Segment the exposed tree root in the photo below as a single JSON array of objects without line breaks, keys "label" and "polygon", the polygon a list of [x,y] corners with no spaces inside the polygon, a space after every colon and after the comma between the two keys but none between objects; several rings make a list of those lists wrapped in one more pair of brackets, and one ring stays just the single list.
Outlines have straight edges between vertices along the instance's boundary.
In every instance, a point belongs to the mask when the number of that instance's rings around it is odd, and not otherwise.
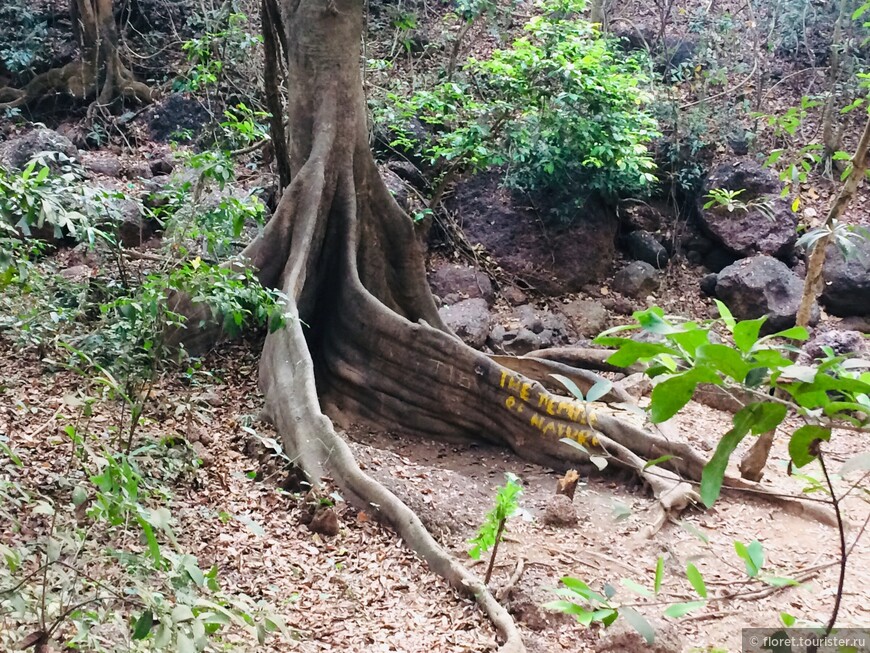
[{"label": "exposed tree root", "polygon": [[[533,358],[492,358],[467,346],[447,331],[439,316],[426,280],[423,254],[412,223],[395,202],[380,177],[368,145],[364,99],[358,71],[362,0],[286,0],[279,9],[285,25],[265,27],[282,36],[290,89],[290,183],[264,233],[244,251],[263,285],[281,289],[286,297],[287,325],[267,336],[260,364],[260,385],[266,400],[265,413],[280,435],[287,454],[315,485],[328,473],[351,500],[388,522],[411,548],[456,589],[473,596],[495,626],[505,653],[525,651],[516,624],[484,584],[436,542],[415,514],[383,485],[361,471],[327,414],[338,423],[364,421],[435,438],[466,441],[485,440],[508,447],[527,460],[562,471],[586,462],[592,454],[634,471],[648,483],[666,516],[680,511],[697,498],[689,480],[699,480],[705,460],[689,446],[645,429],[643,418],[630,411],[599,404],[585,404],[547,390],[553,372],[563,373],[588,389],[599,377],[559,362]],[[215,332],[194,327],[181,335],[201,347]],[[667,455],[675,456],[655,467],[645,468],[647,460]],[[191,307],[180,298],[176,310],[191,315]],[[618,402],[628,396],[616,388],[610,397]],[[564,444],[564,438],[582,445],[586,450]]]},{"label": "exposed tree root", "polygon": [[118,38],[112,8],[112,0],[71,0],[71,10],[76,37],[82,48],[82,58],[60,67],[51,69],[35,77],[22,90],[9,87],[0,88],[0,109],[17,107],[32,103],[55,94],[66,94],[77,100],[95,99],[96,103],[104,106],[119,98],[144,103],[151,102],[153,92],[147,85],[136,80],[133,74],[121,61],[117,46]]}]

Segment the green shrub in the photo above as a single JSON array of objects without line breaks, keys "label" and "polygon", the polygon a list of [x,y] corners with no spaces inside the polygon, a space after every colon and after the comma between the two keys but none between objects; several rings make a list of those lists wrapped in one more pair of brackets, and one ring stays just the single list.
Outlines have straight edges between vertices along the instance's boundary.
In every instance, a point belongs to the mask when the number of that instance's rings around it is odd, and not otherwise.
[{"label": "green shrub", "polygon": [[[417,92],[405,99],[391,94],[388,107],[380,114],[398,135],[393,145],[416,152],[430,161],[441,175],[458,169],[476,171],[506,163],[506,183],[511,187],[540,194],[570,210],[595,192],[611,199],[641,192],[655,179],[647,144],[658,135],[656,122],[646,108],[651,99],[646,89],[651,83],[642,60],[635,56],[625,56],[591,24],[576,17],[586,4],[578,0],[545,0],[539,4],[541,13],[525,24],[526,35],[515,41],[510,49],[496,50],[487,60],[469,60],[464,67],[463,81],[443,82],[431,90]],[[407,127],[416,118],[427,126],[426,134],[412,133]]]}]

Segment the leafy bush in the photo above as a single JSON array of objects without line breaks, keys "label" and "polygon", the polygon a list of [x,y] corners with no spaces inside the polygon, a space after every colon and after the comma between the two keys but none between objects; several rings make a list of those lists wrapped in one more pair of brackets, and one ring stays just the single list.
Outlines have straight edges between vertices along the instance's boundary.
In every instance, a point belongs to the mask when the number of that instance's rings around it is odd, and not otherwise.
[{"label": "leafy bush", "polygon": [[[32,230],[50,230],[56,239],[68,234],[80,239],[94,240],[92,228],[96,210],[91,200],[94,192],[86,189],[81,185],[82,174],[69,158],[62,154],[46,152],[31,160],[20,173],[0,167],[0,228],[10,232],[18,232],[30,237]],[[48,164],[49,158],[62,165],[60,174],[53,174]]]},{"label": "leafy bush", "polygon": [[48,24],[35,13],[33,4],[22,0],[6,0],[0,6],[0,21],[5,27],[0,45],[0,67],[17,74],[47,63],[49,56],[45,48]]},{"label": "leafy bush", "polygon": [[[417,151],[443,173],[456,169],[477,170],[506,163],[506,183],[511,187],[537,193],[572,207],[582,203],[589,194],[598,193],[610,198],[640,192],[655,180],[653,163],[645,146],[658,135],[655,121],[645,107],[651,99],[646,89],[651,83],[641,59],[622,55],[615,46],[603,37],[594,25],[578,18],[586,3],[576,0],[543,0],[539,5],[541,13],[525,24],[526,35],[514,42],[512,48],[494,51],[488,60],[469,60],[464,69],[464,81],[444,82],[429,91],[420,91],[405,99],[393,94],[382,116],[399,135],[394,145]],[[417,118],[429,127],[424,135],[411,132],[407,126]]]}]

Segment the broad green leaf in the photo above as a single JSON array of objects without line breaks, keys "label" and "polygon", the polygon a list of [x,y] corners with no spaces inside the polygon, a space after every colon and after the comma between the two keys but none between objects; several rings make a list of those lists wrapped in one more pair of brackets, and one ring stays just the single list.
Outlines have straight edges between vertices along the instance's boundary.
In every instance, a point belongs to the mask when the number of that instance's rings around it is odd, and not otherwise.
[{"label": "broad green leaf", "polygon": [[182,623],[193,620],[195,618],[190,606],[183,604],[177,604],[172,608],[171,617],[175,624]]},{"label": "broad green leaf", "polygon": [[196,653],[196,648],[193,640],[189,634],[179,630],[176,635],[177,649],[176,648],[177,653]]},{"label": "broad green leaf", "polygon": [[706,601],[692,601],[690,602],[686,602],[673,604],[664,611],[664,615],[671,618],[679,618],[706,605]]},{"label": "broad green leaf", "polygon": [[593,402],[598,400],[609,392],[610,392],[613,387],[613,383],[607,379],[602,379],[596,382],[588,391],[586,397],[586,401]]},{"label": "broad green leaf", "polygon": [[777,427],[786,416],[786,408],[783,404],[765,403],[754,403],[745,407],[733,416],[733,428],[723,436],[710,460],[703,469],[700,490],[701,501],[708,507],[712,507],[719,495],[726,468],[731,455],[737,446],[750,431],[756,434],[764,433],[772,430]]},{"label": "broad green leaf", "polygon": [[136,621],[133,631],[132,638],[134,640],[141,640],[148,636],[154,623],[152,610],[146,609],[139,617]]},{"label": "broad green leaf", "polygon": [[698,384],[703,382],[714,383],[720,382],[719,377],[709,369],[695,368],[681,374],[673,376],[668,379],[657,384],[652,391],[650,405],[650,418],[653,423],[661,423],[672,417],[690,401]]},{"label": "broad green leaf", "polygon": [[753,346],[758,341],[760,329],[766,320],[766,316],[758,319],[741,321],[734,326],[733,335],[735,345],[743,352],[749,352]]},{"label": "broad green leaf", "polygon": [[739,557],[744,560],[747,573],[750,577],[757,577],[763,565],[764,561],[763,549],[759,541],[754,540],[748,547],[741,542],[737,541],[734,542],[734,548]]},{"label": "broad green leaf", "polygon": [[586,615],[591,615],[592,611],[578,604],[569,601],[561,600],[547,602],[542,606],[544,609],[556,611],[580,617]]},{"label": "broad green leaf", "polygon": [[638,612],[631,608],[622,608],[620,611],[621,614],[632,627],[646,640],[647,644],[652,645],[655,640],[655,631],[651,624]]},{"label": "broad green leaf", "polygon": [[584,402],[584,395],[574,381],[563,375],[559,374],[551,374],[551,376],[557,380],[561,384],[577,399]]},{"label": "broad green leaf", "polygon": [[797,621],[796,617],[790,614],[785,612],[781,612],[779,616],[781,621],[786,627],[790,627],[794,625]]},{"label": "broad green leaf", "polygon": [[806,425],[796,430],[792,435],[788,446],[789,454],[793,464],[797,467],[800,468],[813,461],[817,456],[811,451],[813,443],[818,440],[829,441],[831,434],[831,429],[815,425]]},{"label": "broad green leaf", "polygon": [[654,594],[644,587],[632,580],[627,578],[623,578],[619,581],[622,585],[631,591],[642,596],[650,597]]},{"label": "broad green leaf", "polygon": [[809,337],[808,330],[804,327],[797,326],[765,336],[764,340],[771,338],[783,338],[802,341],[806,341]]},{"label": "broad green leaf", "polygon": [[697,349],[697,362],[705,364],[725,374],[739,383],[743,382],[750,368],[739,352],[725,345],[717,344],[706,344]]},{"label": "broad green leaf", "polygon": [[697,593],[703,598],[707,599],[707,590],[701,574],[694,564],[688,563],[686,570],[686,574],[690,583]]},{"label": "broad green leaf", "polygon": [[664,566],[664,560],[662,556],[659,556],[657,560],[655,572],[654,585],[654,593],[658,594],[661,588],[663,578]]},{"label": "broad green leaf", "polygon": [[81,485],[75,487],[72,493],[72,501],[74,506],[78,507],[86,501],[88,497],[86,489]]},{"label": "broad green leaf", "polygon": [[761,576],[759,579],[769,585],[776,587],[799,586],[799,582],[791,578],[775,576]]}]

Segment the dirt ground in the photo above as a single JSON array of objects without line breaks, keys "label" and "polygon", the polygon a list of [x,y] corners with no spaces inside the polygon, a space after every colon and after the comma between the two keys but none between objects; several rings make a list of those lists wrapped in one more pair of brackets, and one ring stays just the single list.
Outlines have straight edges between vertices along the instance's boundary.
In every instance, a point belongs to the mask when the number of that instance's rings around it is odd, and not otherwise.
[{"label": "dirt ground", "polygon": [[[401,433],[375,433],[360,426],[347,434],[362,465],[417,510],[434,534],[470,565],[465,541],[473,535],[506,471],[516,473],[523,481],[522,515],[510,521],[491,582],[496,589],[505,583],[521,557],[526,570],[512,591],[509,606],[521,625],[529,651],[677,651],[740,650],[741,627],[777,625],[780,611],[809,621],[825,619],[833,603],[837,577],[835,529],[791,514],[765,501],[729,492],[711,511],[690,510],[650,540],[639,533],[650,520],[654,500],[633,480],[610,470],[583,477],[574,500],[579,519],[575,526],[555,528],[539,520],[558,478],[554,472],[526,463],[502,449],[432,442]],[[205,466],[176,484],[172,510],[182,545],[206,564],[218,565],[223,585],[271,603],[286,620],[297,639],[289,643],[268,643],[261,651],[495,651],[495,634],[470,601],[453,593],[400,543],[393,533],[339,499],[340,531],[334,539],[312,533],[300,518],[308,511],[303,495],[282,491],[286,473],[243,428],[262,407],[256,384],[259,342],[230,344],[209,355],[205,362],[216,382],[192,397],[177,379],[165,378],[155,393],[160,410],[147,415],[141,438],[179,434],[197,444]],[[51,372],[33,356],[20,354],[0,339],[0,367],[4,369],[0,424],[26,462],[35,462],[33,474],[51,478],[52,450],[61,443],[58,407],[79,382],[67,372]],[[656,648],[642,647],[640,637],[620,625],[605,633],[579,626],[569,617],[540,609],[542,604],[557,598],[551,591],[565,574],[582,579],[599,591],[610,582],[622,604],[635,605],[657,628]],[[755,539],[764,545],[767,573],[783,576],[827,564],[809,582],[762,596],[717,600],[677,622],[660,617],[666,603],[695,599],[684,574],[688,561],[697,565],[713,597],[765,589],[759,581],[742,583],[743,565],[732,544]],[[866,570],[870,567],[870,544],[865,537],[852,552],[839,624],[866,625],[870,616]],[[688,440],[705,450],[728,428],[730,416],[694,403],[675,423]],[[785,474],[786,451],[778,444],[765,485],[779,492],[799,494],[802,482]],[[627,578],[651,589],[658,556],[665,558],[663,593],[654,599],[633,595],[620,583]],[[870,513],[867,503],[854,493],[843,502],[853,540]],[[844,434],[834,438],[829,459],[840,462],[860,451],[860,435]],[[176,419],[173,406],[183,400],[201,406],[196,420]],[[252,423],[262,437],[275,437],[266,424]]]}]

